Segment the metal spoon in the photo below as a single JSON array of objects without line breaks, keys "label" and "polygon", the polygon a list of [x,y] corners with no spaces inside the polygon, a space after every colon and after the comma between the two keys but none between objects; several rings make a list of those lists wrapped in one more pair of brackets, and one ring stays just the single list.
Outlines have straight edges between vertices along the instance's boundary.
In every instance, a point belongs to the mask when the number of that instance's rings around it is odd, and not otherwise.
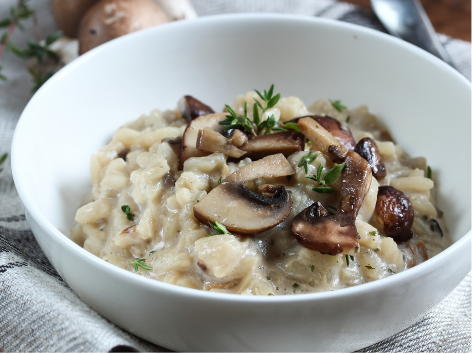
[{"label": "metal spoon", "polygon": [[450,65],[454,67],[452,60],[440,42],[434,29],[421,4],[418,0],[370,0],[373,11],[387,30],[393,35],[411,43],[427,51],[448,63]]}]

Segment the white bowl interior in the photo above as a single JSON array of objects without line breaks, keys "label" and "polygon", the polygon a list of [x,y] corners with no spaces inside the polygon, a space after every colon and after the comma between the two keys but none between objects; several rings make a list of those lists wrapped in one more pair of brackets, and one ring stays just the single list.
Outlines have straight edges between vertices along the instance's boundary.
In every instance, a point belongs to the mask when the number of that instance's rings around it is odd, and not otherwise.
[{"label": "white bowl interior", "polygon": [[[208,19],[188,32],[191,23],[166,25],[128,36],[92,51],[64,69],[39,91],[24,111],[15,138],[15,180],[23,198],[58,230],[67,236],[82,197],[90,187],[89,166],[90,155],[106,143],[120,125],[154,109],[173,108],[182,95],[191,94],[219,110],[226,103],[232,103],[235,96],[254,88],[267,88],[273,83],[280,94],[298,96],[308,105],[318,98],[339,99],[349,107],[365,104],[386,124],[396,141],[412,156],[426,156],[432,168],[435,182],[439,185],[440,206],[444,211],[452,237],[456,241],[470,230],[470,84],[457,73],[426,53],[400,41],[358,27],[325,21],[313,21],[309,18],[293,21],[293,17],[249,16],[243,26],[237,16]],[[283,21],[283,25],[274,25],[275,21]]]}]

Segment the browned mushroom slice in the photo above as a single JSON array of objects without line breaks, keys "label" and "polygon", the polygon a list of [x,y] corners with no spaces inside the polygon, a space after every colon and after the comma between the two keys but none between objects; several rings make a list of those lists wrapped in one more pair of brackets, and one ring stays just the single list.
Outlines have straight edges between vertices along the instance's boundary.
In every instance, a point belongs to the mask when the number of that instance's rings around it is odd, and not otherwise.
[{"label": "browned mushroom slice", "polygon": [[353,151],[349,151],[346,156],[345,161],[345,165],[341,174],[341,199],[340,204],[335,215],[329,214],[327,210],[318,202],[316,202],[295,217],[292,223],[292,231],[296,238],[304,247],[327,254],[335,255],[341,253],[349,254],[353,255],[359,245],[359,236],[355,224],[355,220],[366,195],[370,187],[372,179],[372,174],[370,166],[363,158]]},{"label": "browned mushroom slice", "polygon": [[343,162],[347,154],[348,150],[328,131],[320,124],[315,120],[311,118],[301,118],[297,124],[301,131],[312,143],[317,149],[327,157],[334,162],[339,163]]},{"label": "browned mushroom slice", "polygon": [[196,147],[197,139],[199,130],[203,129],[207,127],[212,129],[217,132],[221,132],[224,130],[224,126],[218,124],[227,117],[225,113],[214,113],[212,114],[204,115],[197,118],[191,121],[187,127],[183,135],[182,141],[182,145],[179,157],[180,163],[180,169],[186,160],[191,157],[197,157],[206,156],[211,154],[211,152],[201,150]]},{"label": "browned mushroom slice", "polygon": [[199,130],[198,136],[197,137],[196,148],[206,151],[214,153],[222,153],[227,156],[238,158],[244,155],[246,152],[237,148],[228,141],[230,140],[226,138],[221,134],[209,128],[204,128],[203,130]]},{"label": "browned mushroom slice", "polygon": [[246,165],[234,172],[225,179],[225,182],[233,182],[242,183],[259,178],[272,178],[291,175],[295,174],[295,171],[283,154],[279,153],[280,154],[271,155]]},{"label": "browned mushroom slice", "polygon": [[238,129],[234,129],[234,130],[232,133],[229,137],[229,142],[233,145],[237,147],[239,147],[247,143],[248,139],[247,135],[240,130]]},{"label": "browned mushroom slice", "polygon": [[191,96],[187,95],[181,98],[178,103],[178,108],[181,113],[183,118],[188,122],[189,122],[197,118],[197,117],[209,114],[214,113],[214,110],[210,107],[204,104],[200,101]]},{"label": "browned mushroom slice", "polygon": [[352,219],[355,220],[365,198],[369,190],[372,180],[372,169],[365,159],[364,159],[354,151],[349,151],[345,160],[345,166],[342,171],[341,176],[341,202],[338,210],[347,215]]},{"label": "browned mushroom slice", "polygon": [[247,152],[245,156],[250,158],[253,160],[259,159],[269,155],[280,153],[287,157],[293,153],[304,150],[305,137],[301,132],[290,131],[286,132],[280,132],[266,135],[256,136],[248,136],[248,142],[239,148]]},{"label": "browned mushroom slice", "polygon": [[367,137],[360,140],[355,147],[355,151],[367,161],[370,165],[372,169],[372,173],[375,178],[380,179],[385,178],[386,174],[386,170],[384,162],[379,150],[374,140]]},{"label": "browned mushroom slice", "polygon": [[427,260],[428,260],[428,256],[427,252],[426,247],[421,241],[411,244],[407,244],[403,250],[402,249],[407,268],[413,267]]},{"label": "browned mushroom slice", "polygon": [[310,118],[315,120],[334,136],[347,150],[354,150],[356,144],[352,134],[348,126],[333,118],[328,116],[311,115],[307,115],[290,120],[290,122],[298,123],[301,118]]},{"label": "browned mushroom slice", "polygon": [[255,234],[269,229],[277,225],[286,219],[290,213],[292,205],[292,201],[287,189],[282,185],[264,185],[260,186],[257,193],[250,190],[241,183],[228,182],[224,182],[213,190],[198,203],[194,206],[194,216],[206,225],[210,220],[213,224],[217,221],[224,225],[228,231],[239,234]]},{"label": "browned mushroom slice", "polygon": [[316,202],[298,214],[294,219],[292,223],[292,231],[301,245],[309,249],[325,254],[335,255],[340,253],[349,254],[354,254],[359,244],[359,237],[353,220],[346,216],[339,213],[335,215],[329,214],[327,210],[322,206],[320,202]]},{"label": "browned mushroom slice", "polygon": [[390,186],[382,186],[379,187],[376,205],[372,221],[388,236],[394,239],[394,241],[398,243],[405,242],[413,236],[413,233],[411,229],[414,218],[414,211],[411,203],[406,195],[402,192]]}]

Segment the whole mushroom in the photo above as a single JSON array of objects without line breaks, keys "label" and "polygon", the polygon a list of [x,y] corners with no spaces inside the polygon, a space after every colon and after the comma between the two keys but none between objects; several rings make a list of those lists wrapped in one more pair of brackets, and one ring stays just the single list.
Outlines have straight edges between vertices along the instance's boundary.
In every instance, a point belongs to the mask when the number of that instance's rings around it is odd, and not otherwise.
[{"label": "whole mushroom", "polygon": [[79,44],[79,53],[80,55],[106,42],[126,34],[168,22],[171,20],[164,10],[153,0],[101,0],[88,9],[81,21],[78,32]]}]

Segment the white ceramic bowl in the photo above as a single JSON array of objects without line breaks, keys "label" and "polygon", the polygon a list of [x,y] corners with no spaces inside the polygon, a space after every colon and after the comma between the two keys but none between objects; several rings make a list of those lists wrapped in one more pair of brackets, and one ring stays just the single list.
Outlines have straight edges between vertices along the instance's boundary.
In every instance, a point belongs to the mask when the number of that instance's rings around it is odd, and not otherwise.
[{"label": "white ceramic bowl", "polygon": [[[120,38],[89,52],[62,70],[46,83],[28,104],[18,124],[13,143],[13,170],[16,187],[25,206],[28,220],[40,245],[55,268],[81,298],[110,320],[134,334],[173,350],[197,351],[353,351],[377,342],[411,325],[449,293],[463,278],[471,268],[470,223],[470,131],[470,83],[444,63],[423,51],[392,37],[353,25],[306,17],[256,14],[219,16],[164,25]],[[298,96],[308,103],[318,98],[339,99],[350,108],[364,103],[384,121],[399,144],[413,156],[427,156],[439,189],[439,201],[455,243],[441,254],[410,270],[375,282],[331,292],[277,297],[255,297],[210,293],[157,282],[118,268],[90,254],[67,238],[82,196],[90,187],[89,156],[107,142],[119,126],[155,108],[172,108],[183,94],[192,94],[217,109],[249,89],[269,87],[273,82],[280,94]]]}]

